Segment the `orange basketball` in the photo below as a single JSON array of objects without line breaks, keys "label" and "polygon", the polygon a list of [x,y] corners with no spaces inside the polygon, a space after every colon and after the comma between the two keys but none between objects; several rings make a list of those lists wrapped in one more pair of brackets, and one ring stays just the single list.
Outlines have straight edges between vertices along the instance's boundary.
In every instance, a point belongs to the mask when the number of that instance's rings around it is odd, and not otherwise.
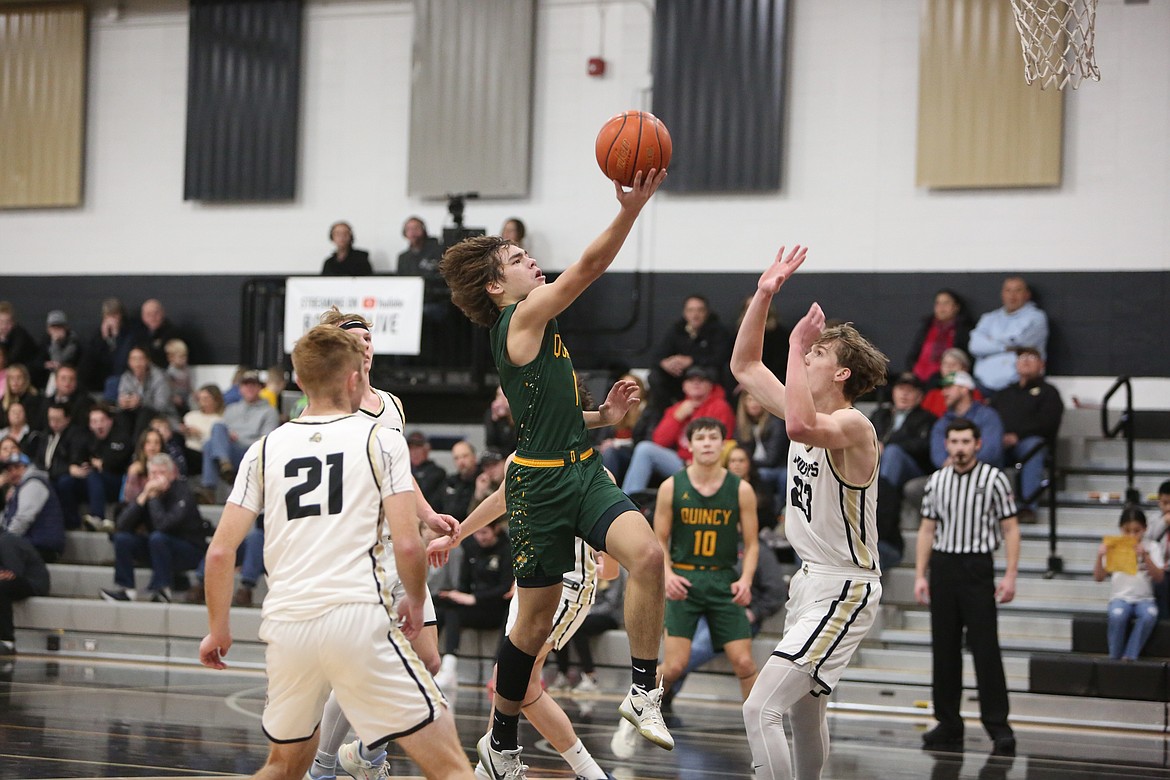
[{"label": "orange basketball", "polygon": [[596,138],[596,159],[602,170],[608,178],[628,187],[633,185],[635,174],[640,171],[645,175],[651,168],[664,169],[669,165],[672,153],[672,142],[666,126],[656,117],[648,112],[631,110],[615,116],[604,124]]}]

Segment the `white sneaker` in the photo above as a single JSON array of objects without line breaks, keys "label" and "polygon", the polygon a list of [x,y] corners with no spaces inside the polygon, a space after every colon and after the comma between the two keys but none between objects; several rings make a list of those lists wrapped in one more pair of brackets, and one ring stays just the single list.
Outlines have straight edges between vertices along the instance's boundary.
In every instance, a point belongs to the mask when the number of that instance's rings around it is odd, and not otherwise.
[{"label": "white sneaker", "polygon": [[641,736],[667,750],[673,750],[674,741],[665,724],[661,711],[662,686],[644,693],[632,685],[630,691],[619,707],[619,714],[636,727]]},{"label": "white sneaker", "polygon": [[479,780],[491,780],[491,777],[481,761],[478,761],[474,769],[474,776]]},{"label": "white sneaker", "polygon": [[338,761],[340,768],[357,780],[377,780],[381,775],[386,763],[386,754],[384,750],[373,762],[363,759],[359,749],[360,743],[359,739],[352,742],[343,744],[338,753]]},{"label": "white sneaker", "polygon": [[491,736],[490,732],[481,738],[477,744],[477,752],[480,764],[485,769],[487,780],[527,780],[527,766],[520,761],[521,748],[505,751],[498,751],[493,749],[490,744]]},{"label": "white sneaker", "polygon": [[619,721],[618,727],[611,738],[611,750],[616,757],[623,759],[630,759],[635,756],[641,742],[641,738],[635,726],[624,718]]},{"label": "white sneaker", "polygon": [[556,693],[563,692],[567,692],[571,690],[573,686],[568,676],[563,673],[558,671],[552,682],[548,687],[548,691]]},{"label": "white sneaker", "polygon": [[597,692],[599,688],[594,674],[582,673],[580,679],[577,684],[573,689],[573,693],[578,694],[589,694]]},{"label": "white sneaker", "polygon": [[458,679],[457,668],[458,660],[456,656],[449,654],[443,656],[440,668],[434,676],[434,679],[439,688],[446,694],[455,689],[458,684]]}]

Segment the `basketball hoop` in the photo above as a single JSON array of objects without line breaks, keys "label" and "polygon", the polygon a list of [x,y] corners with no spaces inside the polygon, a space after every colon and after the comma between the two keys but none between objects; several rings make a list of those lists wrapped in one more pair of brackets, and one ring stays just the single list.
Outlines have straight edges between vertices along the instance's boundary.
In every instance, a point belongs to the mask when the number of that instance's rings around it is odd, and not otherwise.
[{"label": "basketball hoop", "polygon": [[1100,72],[1095,62],[1095,17],[1097,0],[1011,0],[1017,28],[1020,35],[1027,85],[1039,80],[1042,90],[1052,86],[1061,91],[1069,84],[1076,90],[1084,79],[1100,80]]}]

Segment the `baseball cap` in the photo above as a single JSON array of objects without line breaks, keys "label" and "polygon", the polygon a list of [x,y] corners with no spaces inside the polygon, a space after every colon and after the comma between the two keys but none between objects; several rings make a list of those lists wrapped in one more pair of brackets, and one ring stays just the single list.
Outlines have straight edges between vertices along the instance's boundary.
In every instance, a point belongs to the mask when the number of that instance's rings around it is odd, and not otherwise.
[{"label": "baseball cap", "polygon": [[14,453],[4,460],[2,465],[6,467],[10,465],[31,465],[31,461],[27,454],[21,453]]},{"label": "baseball cap", "polygon": [[68,321],[67,316],[63,310],[53,310],[48,313],[46,322],[47,326],[68,326]]},{"label": "baseball cap", "polygon": [[943,377],[941,384],[944,387],[954,385],[966,388],[970,390],[975,390],[976,386],[975,382],[971,375],[963,370]]},{"label": "baseball cap", "polygon": [[505,455],[497,449],[489,447],[482,452],[479,459],[479,465],[484,466],[500,462],[505,459]]},{"label": "baseball cap", "polygon": [[259,372],[254,370],[244,371],[239,380],[239,383],[242,384],[251,382],[253,383],[262,384]]},{"label": "baseball cap", "polygon": [[696,365],[692,365],[686,369],[683,375],[684,379],[699,378],[714,382],[715,380],[714,371],[706,366]]},{"label": "baseball cap", "polygon": [[923,387],[923,384],[915,374],[911,372],[901,372],[896,378],[892,384],[893,386],[904,385],[910,385],[922,391]]},{"label": "baseball cap", "polygon": [[406,438],[408,446],[424,446],[429,444],[429,438],[421,431],[417,430],[410,433]]}]

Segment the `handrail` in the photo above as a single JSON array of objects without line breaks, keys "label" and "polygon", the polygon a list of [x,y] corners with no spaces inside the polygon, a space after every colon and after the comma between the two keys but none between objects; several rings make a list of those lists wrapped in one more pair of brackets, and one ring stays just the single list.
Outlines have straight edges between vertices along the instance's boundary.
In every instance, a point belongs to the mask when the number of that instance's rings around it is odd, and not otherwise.
[{"label": "handrail", "polygon": [[[1048,512],[1048,533],[1049,553],[1045,578],[1050,578],[1063,572],[1063,558],[1057,554],[1057,493],[1055,475],[1057,471],[1057,448],[1046,440],[1036,444],[1019,458],[1013,465],[1018,477],[1022,471],[1024,464],[1036,457],[1044,458],[1045,476],[1035,490],[1029,495],[1021,495],[1020,504],[1029,504],[1046,491],[1046,501]],[[1022,484],[1021,480],[1017,478],[1017,484]]]},{"label": "handrail", "polygon": [[[1140,502],[1140,494],[1135,486],[1135,439],[1132,383],[1130,377],[1124,375],[1117,378],[1103,398],[1101,410],[1102,433],[1105,438],[1114,438],[1124,431],[1126,452],[1126,501],[1132,503]],[[1108,421],[1108,403],[1114,394],[1123,387],[1126,391],[1124,408],[1116,424],[1111,428]]]}]

